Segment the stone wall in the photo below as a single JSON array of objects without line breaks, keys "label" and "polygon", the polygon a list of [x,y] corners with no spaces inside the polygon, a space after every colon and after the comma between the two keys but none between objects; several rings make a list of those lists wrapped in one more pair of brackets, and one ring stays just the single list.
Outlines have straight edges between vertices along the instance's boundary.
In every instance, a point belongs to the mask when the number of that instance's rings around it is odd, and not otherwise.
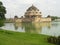
[{"label": "stone wall", "polygon": [[42,18],[41,17],[40,22],[51,22],[51,18]]}]

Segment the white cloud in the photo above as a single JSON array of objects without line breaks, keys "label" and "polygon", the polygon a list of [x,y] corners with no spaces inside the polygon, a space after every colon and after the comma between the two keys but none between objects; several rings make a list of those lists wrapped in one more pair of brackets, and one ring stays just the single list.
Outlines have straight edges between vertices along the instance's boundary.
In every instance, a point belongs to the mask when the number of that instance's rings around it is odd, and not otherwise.
[{"label": "white cloud", "polygon": [[[12,15],[12,18],[15,14],[19,16],[24,15],[25,10],[33,4],[40,9],[43,13],[44,16],[45,14],[45,16],[49,14],[53,15],[57,15],[60,16],[60,12],[59,14],[60,10],[60,8],[59,3],[60,5],[60,0],[1,0],[4,4],[5,8],[6,6],[7,12],[6,17],[11,17],[8,15]],[[54,13],[51,13],[52,12]]]}]

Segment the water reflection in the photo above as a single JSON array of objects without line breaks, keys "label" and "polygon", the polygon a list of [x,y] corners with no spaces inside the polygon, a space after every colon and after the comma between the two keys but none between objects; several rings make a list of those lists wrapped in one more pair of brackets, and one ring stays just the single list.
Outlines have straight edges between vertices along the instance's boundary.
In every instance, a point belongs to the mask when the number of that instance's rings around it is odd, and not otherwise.
[{"label": "water reflection", "polygon": [[20,27],[25,30],[26,33],[35,33],[40,34],[42,32],[42,28],[46,27],[46,28],[50,29],[51,25],[51,23],[15,23],[14,26],[15,26],[15,30],[19,29],[17,28]]},{"label": "water reflection", "polygon": [[55,36],[53,35],[57,36],[60,35],[60,22],[50,22],[52,23],[48,22],[50,23],[5,23],[5,26],[2,27],[2,29],[8,30],[21,32],[30,33],[43,34],[48,35],[52,35]]},{"label": "water reflection", "polygon": [[22,24],[23,23],[15,23],[14,25],[14,29],[19,31],[20,32],[25,32],[25,30]]}]

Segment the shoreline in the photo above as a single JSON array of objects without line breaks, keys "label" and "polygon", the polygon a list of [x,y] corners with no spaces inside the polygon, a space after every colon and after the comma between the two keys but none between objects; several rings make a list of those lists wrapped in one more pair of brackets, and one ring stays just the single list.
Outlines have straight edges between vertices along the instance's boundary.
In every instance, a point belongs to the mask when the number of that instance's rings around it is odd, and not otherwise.
[{"label": "shoreline", "polygon": [[4,30],[0,30],[0,44],[3,45],[53,45],[55,44],[51,44],[47,42],[47,37],[48,37],[50,36],[40,34],[36,34],[24,33],[20,32],[22,33],[18,32],[8,31]]}]

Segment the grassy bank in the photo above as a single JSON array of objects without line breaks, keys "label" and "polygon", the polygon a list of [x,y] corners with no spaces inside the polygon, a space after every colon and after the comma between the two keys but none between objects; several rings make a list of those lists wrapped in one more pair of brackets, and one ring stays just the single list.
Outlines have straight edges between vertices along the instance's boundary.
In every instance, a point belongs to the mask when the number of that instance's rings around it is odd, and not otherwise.
[{"label": "grassy bank", "polygon": [[13,32],[4,30],[0,30],[0,45],[54,45],[52,44],[47,43],[47,39],[46,39],[48,36],[36,34],[31,34],[25,33]]},{"label": "grassy bank", "polygon": [[4,25],[4,20],[1,20],[0,18],[0,27]]}]

